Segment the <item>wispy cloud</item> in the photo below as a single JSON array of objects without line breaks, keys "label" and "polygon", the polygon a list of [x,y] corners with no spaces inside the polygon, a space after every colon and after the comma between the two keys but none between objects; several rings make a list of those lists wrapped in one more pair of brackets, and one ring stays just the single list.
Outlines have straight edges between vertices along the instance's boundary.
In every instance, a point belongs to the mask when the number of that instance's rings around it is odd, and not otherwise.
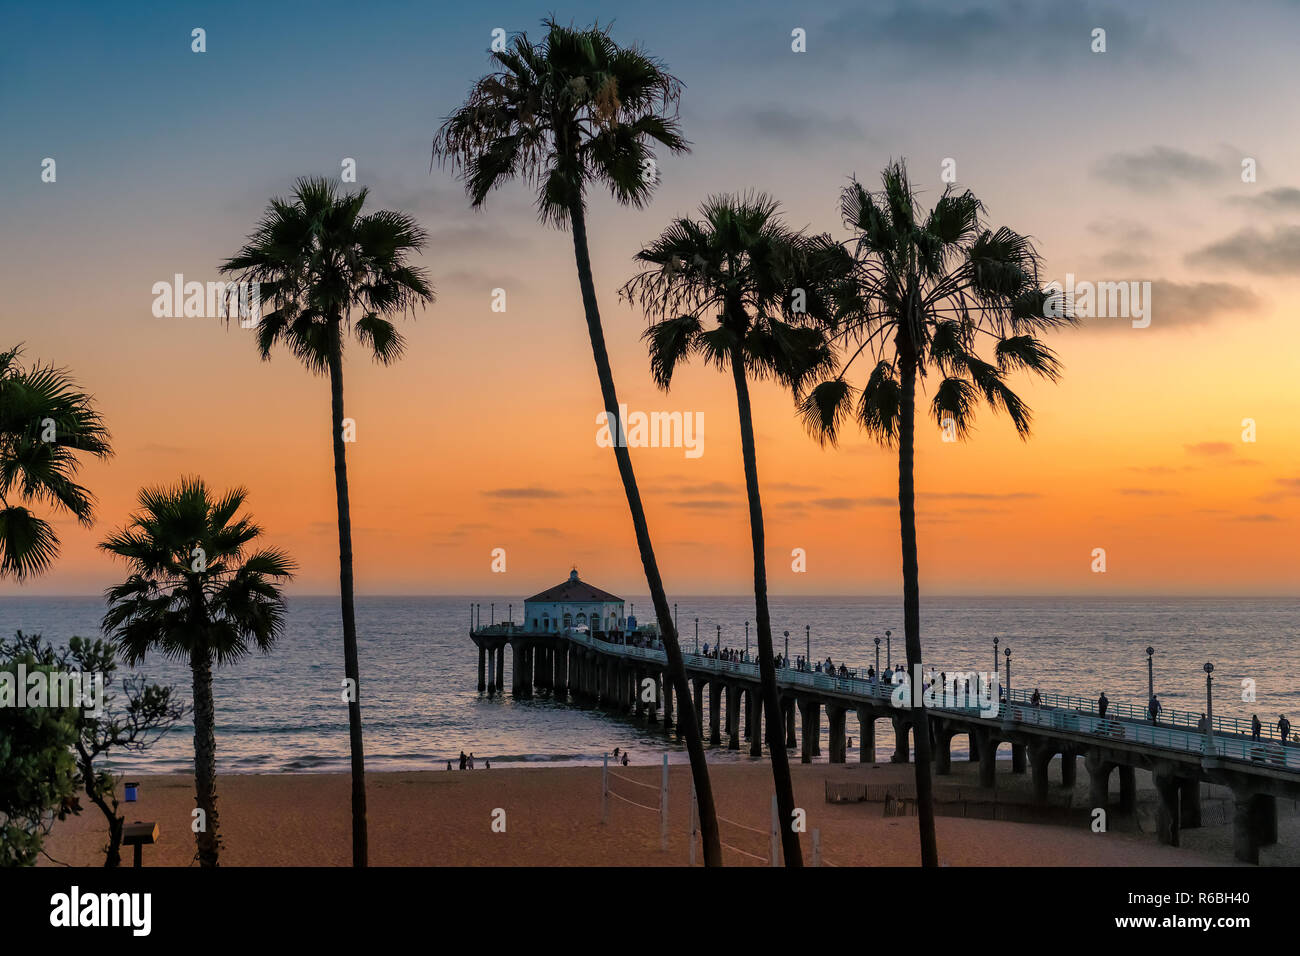
[{"label": "wispy cloud", "polygon": [[1237,268],[1247,272],[1264,275],[1300,274],[1300,226],[1280,226],[1267,233],[1255,227],[1245,228],[1232,235],[1190,253],[1186,257],[1187,264]]},{"label": "wispy cloud", "polygon": [[1225,174],[1220,163],[1175,147],[1156,145],[1143,152],[1116,153],[1108,155],[1099,160],[1094,167],[1094,175],[1110,183],[1140,192],[1166,192],[1177,186],[1189,184],[1202,185],[1211,183]]}]

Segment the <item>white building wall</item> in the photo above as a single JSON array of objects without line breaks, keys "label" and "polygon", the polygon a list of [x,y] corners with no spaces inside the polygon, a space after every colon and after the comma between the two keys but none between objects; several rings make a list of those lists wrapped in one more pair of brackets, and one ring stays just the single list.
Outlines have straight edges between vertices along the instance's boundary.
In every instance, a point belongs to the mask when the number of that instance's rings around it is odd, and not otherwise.
[{"label": "white building wall", "polygon": [[592,616],[597,618],[596,630],[622,630],[625,625],[624,602],[525,602],[524,607],[525,618],[523,624],[530,631],[548,631],[555,634],[565,629],[564,616],[569,615],[572,626],[585,625],[592,628]]}]

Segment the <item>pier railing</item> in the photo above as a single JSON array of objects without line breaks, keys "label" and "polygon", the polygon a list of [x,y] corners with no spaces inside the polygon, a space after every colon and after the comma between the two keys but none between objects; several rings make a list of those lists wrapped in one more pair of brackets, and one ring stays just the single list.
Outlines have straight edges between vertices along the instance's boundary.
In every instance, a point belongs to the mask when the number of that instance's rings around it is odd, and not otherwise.
[{"label": "pier railing", "polygon": [[[1068,695],[1040,694],[1038,705],[1031,703],[1032,691],[1014,690],[998,709],[1003,723],[1029,725],[1191,753],[1196,753],[1291,770],[1300,770],[1300,745],[1286,746],[1272,733],[1255,740],[1248,734],[1249,723],[1235,718],[1215,718],[1212,736],[1198,729],[1200,715],[1181,711],[1164,711],[1158,724],[1153,724],[1144,708],[1129,704],[1109,704],[1106,717],[1099,716],[1097,700]],[[887,680],[795,669],[788,666],[777,668],[778,685],[800,687],[873,700],[889,700],[895,688]],[[682,652],[688,668],[730,674],[758,683],[760,670],[756,662],[719,659],[691,651]],[[664,650],[609,642],[588,635],[572,633],[563,636],[575,643],[628,657],[667,664]],[[932,712],[980,716],[979,707],[934,707]]]}]

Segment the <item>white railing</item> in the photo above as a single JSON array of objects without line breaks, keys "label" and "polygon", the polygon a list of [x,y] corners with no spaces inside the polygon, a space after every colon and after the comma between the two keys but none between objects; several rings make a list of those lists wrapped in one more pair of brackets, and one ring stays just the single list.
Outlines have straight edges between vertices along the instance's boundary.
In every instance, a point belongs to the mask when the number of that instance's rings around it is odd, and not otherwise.
[{"label": "white railing", "polygon": [[[1189,712],[1162,713],[1162,723],[1153,725],[1139,707],[1111,704],[1105,719],[1096,713],[1097,703],[1093,699],[1041,693],[1039,706],[1030,704],[1031,692],[1016,690],[1010,694],[1010,702],[999,705],[1002,721],[1090,735],[1110,740],[1149,745],[1189,753],[1206,754],[1206,735],[1188,722]],[[1275,738],[1256,740],[1238,733],[1244,721],[1214,719],[1213,755],[1286,770],[1300,770],[1300,746],[1285,746]],[[810,688],[846,696],[873,700],[890,699],[894,688],[887,681],[782,667],[777,668],[777,686]],[[721,660],[688,650],[682,654],[687,667],[759,681],[758,663]],[[613,643],[582,634],[572,633],[561,635],[574,643],[627,657],[666,663],[666,654],[663,650]],[[979,716],[979,708],[935,707],[933,712]]]}]

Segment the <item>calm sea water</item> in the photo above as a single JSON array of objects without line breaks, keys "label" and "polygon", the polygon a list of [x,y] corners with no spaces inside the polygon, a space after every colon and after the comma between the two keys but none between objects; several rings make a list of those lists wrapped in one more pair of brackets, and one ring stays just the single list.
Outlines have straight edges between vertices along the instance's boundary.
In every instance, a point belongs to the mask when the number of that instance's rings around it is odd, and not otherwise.
[{"label": "calm sea water", "polygon": [[[1203,710],[1205,660],[1216,663],[1216,714],[1243,716],[1256,712],[1268,723],[1284,711],[1300,724],[1300,601],[1293,599],[1156,599],[949,598],[927,600],[921,610],[926,664],[947,670],[991,670],[994,635],[1013,650],[1013,686],[1091,696],[1103,689],[1113,701],[1144,702],[1146,695],[1146,646],[1155,646],[1155,686],[1167,709]],[[516,702],[507,695],[491,699],[477,695],[477,653],[468,636],[470,598],[358,598],[357,606],[367,767],[378,770],[438,769],[462,750],[501,764],[592,764],[615,746],[631,750],[634,763],[652,762],[667,750],[672,761],[685,761],[685,749],[627,720],[538,699]],[[292,598],[287,631],[270,656],[255,656],[215,674],[218,761],[221,772],[334,772],[348,767],[347,713],[339,694],[344,660],[337,598]],[[783,630],[789,629],[791,654],[804,653],[806,624],[811,628],[812,657],[864,665],[874,662],[874,637],[892,629],[895,661],[902,657],[900,600],[833,598],[774,599],[772,609],[777,650],[784,650]],[[104,607],[99,598],[0,598],[0,633],[38,632],[60,644],[72,635],[95,636]],[[701,643],[714,641],[720,624],[724,646],[744,647],[744,620],[753,618],[752,601],[736,598],[679,598],[679,623],[685,646],[693,646],[697,616]],[[192,726],[184,724],[120,768],[149,773],[192,769]],[[146,660],[138,671],[176,686],[184,700],[191,699],[188,668],[160,657]],[[1241,681],[1256,681],[1257,703],[1242,702]],[[712,750],[710,760],[751,760],[725,748]],[[892,736],[878,731],[881,758],[892,748]],[[649,611],[648,597],[629,599]],[[857,745],[856,720],[847,729]]]}]

